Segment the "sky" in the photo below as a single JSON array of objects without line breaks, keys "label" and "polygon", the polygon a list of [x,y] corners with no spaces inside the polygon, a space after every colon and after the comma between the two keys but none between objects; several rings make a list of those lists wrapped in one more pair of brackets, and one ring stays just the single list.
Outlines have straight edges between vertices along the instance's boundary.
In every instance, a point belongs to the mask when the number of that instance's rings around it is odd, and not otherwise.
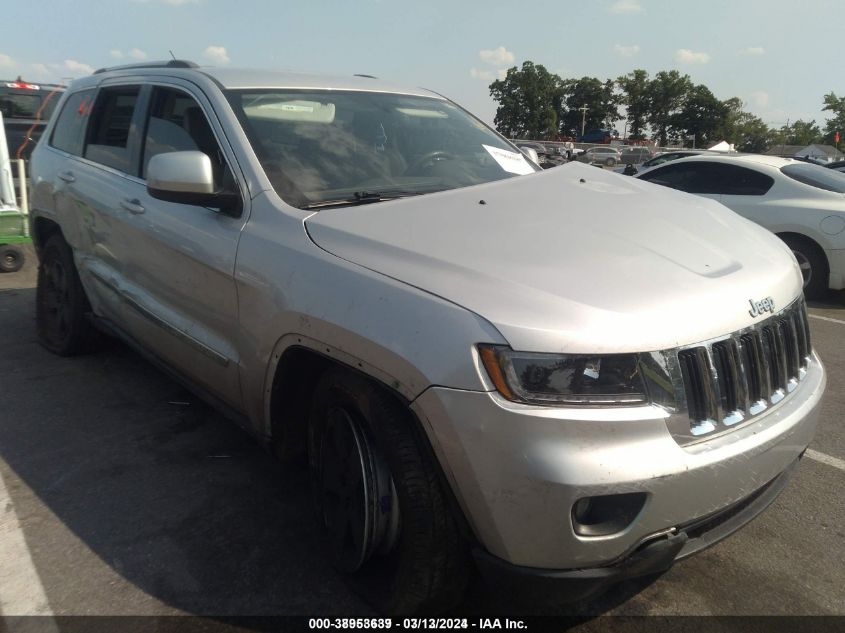
[{"label": "sky", "polygon": [[822,97],[829,92],[845,95],[845,76],[839,67],[845,20],[845,0],[524,0],[515,3],[498,0],[52,0],[48,2],[5,2],[3,37],[0,41],[0,78],[63,83],[102,67],[177,56],[204,65],[288,70],[337,74],[367,73],[405,85],[422,86],[448,96],[490,124],[497,108],[489,93],[489,82],[503,75],[507,68],[530,60],[565,78],[592,76],[605,80],[641,67],[651,73],[674,68],[709,87],[719,99],[741,97],[749,110],[777,128],[796,119],[824,121]]}]

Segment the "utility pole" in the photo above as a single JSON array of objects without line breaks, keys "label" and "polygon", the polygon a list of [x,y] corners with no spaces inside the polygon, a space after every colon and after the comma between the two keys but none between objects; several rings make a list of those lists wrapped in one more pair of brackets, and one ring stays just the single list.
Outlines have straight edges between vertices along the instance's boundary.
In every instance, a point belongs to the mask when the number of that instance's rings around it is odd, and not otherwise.
[{"label": "utility pole", "polygon": [[582,113],[582,122],[581,137],[583,137],[585,132],[586,114],[588,110],[587,105],[585,104],[579,109]]}]

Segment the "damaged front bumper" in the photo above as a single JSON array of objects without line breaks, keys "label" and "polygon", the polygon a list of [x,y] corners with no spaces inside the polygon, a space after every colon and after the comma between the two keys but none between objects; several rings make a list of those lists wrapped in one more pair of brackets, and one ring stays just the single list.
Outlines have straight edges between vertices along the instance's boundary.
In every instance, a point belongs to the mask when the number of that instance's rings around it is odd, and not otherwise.
[{"label": "damaged front bumper", "polygon": [[473,552],[477,566],[486,582],[503,593],[517,600],[536,602],[572,602],[590,599],[618,582],[634,578],[659,574],[667,570],[675,563],[716,543],[741,528],[765,510],[785,487],[798,461],[796,460],[787,470],[745,499],[722,510],[646,540],[634,552],[613,564],[601,567],[570,570],[541,569],[514,565],[493,556],[478,547]]},{"label": "damaged front bumper", "polygon": [[[614,576],[608,583],[641,572],[646,559],[650,570],[689,554],[706,541],[690,537],[693,523],[733,508],[765,488],[760,500],[776,494],[786,481],[786,474],[813,438],[826,377],[820,361],[815,356],[799,389],[777,407],[729,433],[693,445],[680,446],[668,431],[665,411],[653,405],[627,408],[555,409],[509,403],[493,392],[475,392],[432,387],[411,404],[425,427],[457,499],[483,551],[476,556],[481,567],[496,568],[506,565],[518,576]],[[625,524],[613,532],[594,535],[575,529],[574,512],[579,499],[638,494],[643,503]],[[727,535],[751,517],[746,509],[707,537],[707,544]],[[755,500],[754,509],[766,507]]]}]

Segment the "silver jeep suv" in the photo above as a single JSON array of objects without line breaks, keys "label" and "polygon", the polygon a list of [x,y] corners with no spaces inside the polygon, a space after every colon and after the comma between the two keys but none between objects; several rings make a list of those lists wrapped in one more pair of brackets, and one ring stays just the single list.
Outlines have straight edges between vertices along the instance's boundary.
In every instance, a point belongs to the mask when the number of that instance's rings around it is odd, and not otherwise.
[{"label": "silver jeep suv", "polygon": [[759,513],[778,495],[813,435],[826,375],[811,346],[799,268],[781,240],[714,202],[574,163],[543,172],[506,140],[450,101],[426,90],[393,86],[369,77],[343,78],[199,68],[190,62],[173,61],[100,71],[71,85],[33,155],[33,231],[38,249],[37,332],[45,348],[68,356],[91,349],[102,331],[121,337],[267,443],[283,459],[308,461],[322,529],[335,564],[365,596],[388,613],[444,609],[459,599],[473,562],[490,582],[538,599],[572,600],[589,597],[622,578],[655,573],[730,534]]}]

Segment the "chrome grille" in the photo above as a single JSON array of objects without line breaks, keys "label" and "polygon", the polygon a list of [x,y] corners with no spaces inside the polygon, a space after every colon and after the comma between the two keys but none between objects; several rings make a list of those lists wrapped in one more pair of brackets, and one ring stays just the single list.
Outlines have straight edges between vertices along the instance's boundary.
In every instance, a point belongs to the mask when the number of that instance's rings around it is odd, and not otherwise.
[{"label": "chrome grille", "polygon": [[677,350],[677,364],[670,362],[672,377],[685,401],[689,427],[682,429],[676,425],[672,431],[679,443],[686,444],[726,430],[759,414],[780,402],[798,387],[811,361],[811,343],[805,304],[802,298],[783,311],[751,327],[717,340]]}]

